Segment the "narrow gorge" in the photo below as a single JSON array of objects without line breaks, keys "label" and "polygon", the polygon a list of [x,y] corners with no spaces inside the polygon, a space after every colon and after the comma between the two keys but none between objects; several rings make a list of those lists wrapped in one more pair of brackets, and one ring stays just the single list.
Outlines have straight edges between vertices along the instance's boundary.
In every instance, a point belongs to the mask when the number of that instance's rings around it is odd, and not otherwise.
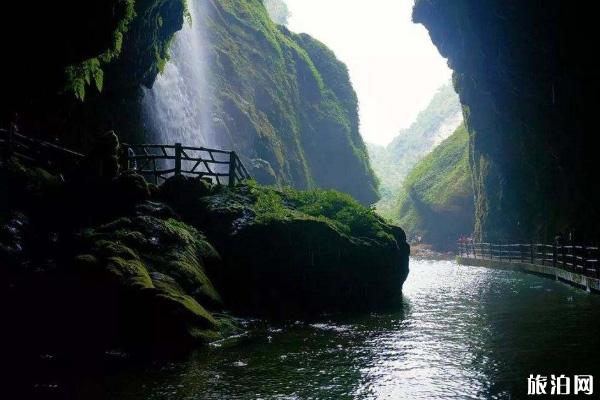
[{"label": "narrow gorge", "polygon": [[0,293],[3,338],[0,349],[7,371],[0,387],[1,398],[75,400],[413,399],[417,400],[516,399],[547,395],[593,398],[599,370],[600,301],[599,190],[595,180],[597,64],[592,52],[596,37],[591,6],[564,0],[382,0],[374,3],[342,0],[64,0],[38,3],[2,2],[5,71],[0,76]]}]

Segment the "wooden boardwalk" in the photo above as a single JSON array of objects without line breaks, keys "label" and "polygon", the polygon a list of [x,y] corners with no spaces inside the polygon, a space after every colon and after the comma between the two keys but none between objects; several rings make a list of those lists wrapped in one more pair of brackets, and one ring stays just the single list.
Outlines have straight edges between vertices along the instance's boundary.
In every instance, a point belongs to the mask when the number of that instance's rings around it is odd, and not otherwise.
[{"label": "wooden boardwalk", "polygon": [[[134,171],[140,174],[150,181],[159,184],[174,175],[188,175],[208,179],[217,184],[232,186],[252,178],[235,151],[230,151],[200,147],[190,147],[177,143],[173,145],[163,144],[120,144],[121,154],[121,167],[127,171]],[[0,157],[15,157],[23,161],[37,164],[52,171],[61,173],[68,170],[76,169],[79,163],[84,159],[85,155],[55,144],[26,136],[10,130],[0,129]]]},{"label": "wooden boardwalk", "polygon": [[552,245],[546,244],[509,244],[477,243],[469,241],[459,243],[459,253],[456,261],[462,265],[481,266],[486,267],[517,270],[547,276],[568,283],[595,293],[600,293],[600,283],[599,248],[592,246],[568,245],[556,244]]}]

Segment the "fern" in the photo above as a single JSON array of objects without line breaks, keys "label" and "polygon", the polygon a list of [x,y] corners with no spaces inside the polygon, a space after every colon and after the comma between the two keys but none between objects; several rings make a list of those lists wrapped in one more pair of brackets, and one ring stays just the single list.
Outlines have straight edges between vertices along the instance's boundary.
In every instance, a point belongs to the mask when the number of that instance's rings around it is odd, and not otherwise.
[{"label": "fern", "polygon": [[100,93],[104,85],[104,77],[103,64],[108,64],[118,57],[122,51],[124,35],[127,31],[130,24],[136,16],[135,11],[135,0],[120,0],[119,2],[123,11],[123,17],[118,21],[117,26],[113,34],[113,40],[112,47],[95,57],[85,60],[78,64],[67,66],[65,70],[66,80],[66,89],[72,92],[75,97],[80,101],[84,101],[87,87],[93,84]]}]

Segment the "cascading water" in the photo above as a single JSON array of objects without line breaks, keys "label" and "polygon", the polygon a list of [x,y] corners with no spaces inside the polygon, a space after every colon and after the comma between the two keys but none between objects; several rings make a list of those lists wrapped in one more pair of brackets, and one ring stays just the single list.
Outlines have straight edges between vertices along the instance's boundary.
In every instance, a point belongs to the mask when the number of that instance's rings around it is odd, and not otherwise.
[{"label": "cascading water", "polygon": [[188,146],[219,147],[210,127],[211,109],[210,105],[209,66],[207,53],[208,45],[206,30],[196,17],[202,14],[198,12],[198,1],[188,1],[191,18],[191,24],[186,21],[181,31],[177,32],[171,47],[171,57],[164,70],[157,78],[152,89],[145,89],[142,101],[143,116],[147,130],[151,133],[151,139],[155,142],[171,144],[178,142]]}]

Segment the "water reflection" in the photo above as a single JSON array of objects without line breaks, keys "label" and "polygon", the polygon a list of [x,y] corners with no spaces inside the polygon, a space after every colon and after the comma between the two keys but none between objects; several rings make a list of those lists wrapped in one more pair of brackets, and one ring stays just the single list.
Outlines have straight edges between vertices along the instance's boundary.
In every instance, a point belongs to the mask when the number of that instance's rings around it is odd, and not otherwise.
[{"label": "water reflection", "polygon": [[512,272],[458,266],[448,261],[411,261],[411,275],[405,286],[403,307],[395,312],[351,318],[333,317],[310,324],[294,323],[278,326],[256,325],[241,345],[216,347],[194,353],[187,361],[119,374],[111,383],[113,398],[142,399],[494,399],[520,398],[526,388],[526,378],[531,373],[597,374],[598,350],[594,343],[600,333],[598,321],[600,298],[544,278]]}]

